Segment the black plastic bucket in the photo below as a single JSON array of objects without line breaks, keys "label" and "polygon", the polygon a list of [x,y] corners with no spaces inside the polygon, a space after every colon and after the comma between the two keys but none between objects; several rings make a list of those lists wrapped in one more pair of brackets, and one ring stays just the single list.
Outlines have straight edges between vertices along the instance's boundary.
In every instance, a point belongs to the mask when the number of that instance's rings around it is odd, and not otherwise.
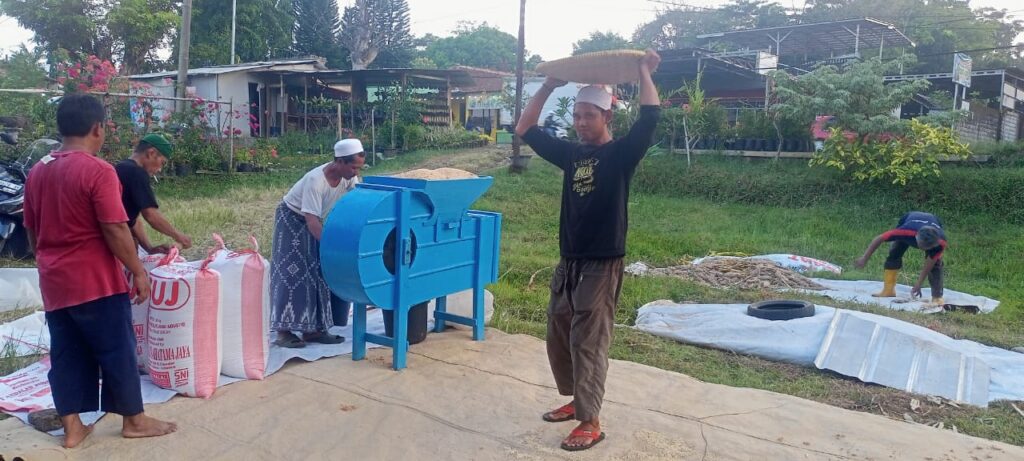
[{"label": "black plastic bucket", "polygon": [[[427,334],[428,312],[428,303],[424,302],[416,305],[411,308],[408,313],[408,327],[407,331],[409,344],[416,344],[425,340]],[[394,311],[385,309],[383,312],[383,319],[385,326],[385,335],[394,338]]]},{"label": "black plastic bucket", "polygon": [[351,303],[341,299],[332,293],[331,294],[331,307],[333,322],[334,325],[339,326],[347,326],[351,307]]}]

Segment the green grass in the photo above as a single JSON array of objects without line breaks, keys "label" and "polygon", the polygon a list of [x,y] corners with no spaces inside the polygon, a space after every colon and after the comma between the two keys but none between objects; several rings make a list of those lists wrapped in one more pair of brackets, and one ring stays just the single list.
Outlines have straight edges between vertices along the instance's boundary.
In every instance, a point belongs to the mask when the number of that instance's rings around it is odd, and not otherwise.
[{"label": "green grass", "polygon": [[[627,262],[640,261],[666,266],[686,257],[702,256],[714,251],[736,251],[754,254],[795,253],[832,261],[847,268],[841,279],[880,279],[885,253],[877,253],[865,270],[853,270],[852,263],[874,236],[892,227],[900,214],[879,213],[870,203],[846,205],[841,198],[823,204],[798,207],[778,207],[727,203],[662,188],[653,193],[635,192],[631,197]],[[830,305],[877,313],[919,324],[955,337],[1003,347],[1024,345],[1024,260],[1020,259],[1024,243],[1017,225],[981,214],[968,214],[945,219],[952,246],[946,254],[947,288],[999,298],[1001,305],[992,315],[949,314],[923,315],[824,299],[810,295],[786,295]],[[513,176],[497,170],[495,185],[476,206],[504,213],[501,279],[492,287],[498,304],[492,325],[509,332],[529,334],[543,338],[550,272],[558,259],[558,217],[561,173],[545,163],[536,163],[526,174]],[[675,343],[626,328],[618,328],[612,348],[611,357],[680,372],[708,382],[769,390],[815,400],[846,408],[903,418],[912,396],[901,391],[865,384],[818,370],[767,361],[726,352]],[[626,277],[615,321],[631,326],[639,306],[657,299],[711,303],[745,303],[764,299],[774,294],[717,290],[673,279]],[[928,416],[917,416],[917,422],[941,422],[971,435],[1024,445],[1024,430],[1018,414],[1006,403],[993,404],[989,409],[941,407],[924,402]],[[645,162],[643,175],[655,169],[659,175],[685,175],[685,160],[657,158]],[[751,164],[737,162],[724,167],[749,175],[772,174],[780,168],[767,163]],[[906,283],[920,271],[921,260],[909,252],[901,281]],[[880,195],[878,202],[902,200]]]},{"label": "green grass", "polygon": [[[630,225],[627,262],[642,261],[661,266],[716,251],[755,253],[795,253],[827,260],[845,266],[844,279],[880,279],[884,251],[878,252],[865,270],[852,270],[852,263],[874,236],[892,226],[904,210],[935,204],[930,195],[918,202],[919,193],[875,185],[859,186],[838,182],[830,173],[807,169],[803,162],[758,162],[700,157],[690,170],[680,157],[657,156],[647,159],[637,173],[630,202]],[[947,288],[992,297],[1003,302],[994,313],[986,315],[950,314],[925,315],[827,300],[811,295],[791,295],[824,304],[878,313],[919,324],[952,336],[1003,347],[1024,346],[1024,244],[1015,215],[992,213],[993,206],[970,208],[964,198],[956,206],[936,211],[945,219],[951,245],[946,254]],[[536,158],[524,175],[509,175],[504,168],[491,170],[496,182],[475,207],[504,213],[500,279],[491,288],[497,298],[493,326],[508,332],[544,337],[549,280],[558,258],[558,219],[561,184],[560,171]],[[707,382],[775,391],[851,409],[902,418],[912,396],[901,391],[866,384],[815,369],[777,363],[728,352],[685,345],[620,326],[612,346],[612,357],[684,373]],[[238,247],[245,244],[247,234],[269,243],[273,210],[292,183],[322,159],[286,156],[279,170],[264,174],[206,175],[162,180],[156,188],[163,212],[199,243],[185,255],[195,260],[205,254],[208,233],[219,232]],[[776,296],[770,293],[718,290],[674,279],[626,277],[616,317],[617,324],[633,325],[638,307],[657,299],[712,303],[745,303]],[[922,423],[940,422],[972,435],[1024,446],[1024,428],[1018,414],[1005,402],[986,409],[941,407],[921,401],[929,414],[915,417]],[[450,167],[473,161],[471,153],[418,152],[382,163],[366,175],[408,169],[445,160]],[[976,190],[977,170],[953,167],[948,175],[959,178],[966,190]],[[919,252],[909,252],[901,281],[907,283],[920,269]],[[1021,172],[1007,169],[989,169],[997,176],[1013,178]],[[260,250],[269,256],[270,248],[265,244]]]},{"label": "green grass", "polygon": [[[793,253],[824,259],[844,266],[843,279],[880,279],[885,249],[878,251],[865,270],[852,269],[852,263],[875,235],[891,228],[899,216],[883,215],[864,209],[830,206],[790,208],[721,203],[694,197],[636,193],[631,196],[627,262],[642,261],[656,265],[669,265],[684,257],[699,257],[714,251],[736,251],[754,254]],[[1000,346],[1024,345],[1023,305],[1024,241],[1016,224],[991,222],[982,214],[945,222],[952,245],[945,255],[947,288],[993,297],[1003,302],[994,314],[977,316],[959,315],[925,316],[895,313],[885,309],[865,309],[928,323],[940,318],[961,336]],[[496,184],[476,205],[505,213],[502,256],[503,278],[495,290],[508,289],[512,304],[523,301],[517,311],[536,305],[536,312],[524,317],[543,319],[545,287],[535,281],[534,290],[519,291],[534,272],[556,264],[560,180],[556,169],[540,162],[523,175],[512,176],[503,171],[495,172]],[[638,306],[657,298],[693,301],[749,300],[759,295],[724,292],[668,280],[626,278],[619,321],[630,323]],[[923,262],[916,251],[907,255],[901,282],[912,282]],[[644,167],[666,167],[660,160]],[[683,169],[686,162],[677,163],[669,167]]]},{"label": "green grass", "polygon": [[[39,355],[34,355],[19,357],[16,354],[16,345],[13,339],[0,340],[0,376],[5,376],[33,363],[37,361],[40,357]],[[36,309],[32,308],[23,308],[0,312],[0,324],[6,323],[31,314]],[[6,415],[0,414],[0,419]]]}]

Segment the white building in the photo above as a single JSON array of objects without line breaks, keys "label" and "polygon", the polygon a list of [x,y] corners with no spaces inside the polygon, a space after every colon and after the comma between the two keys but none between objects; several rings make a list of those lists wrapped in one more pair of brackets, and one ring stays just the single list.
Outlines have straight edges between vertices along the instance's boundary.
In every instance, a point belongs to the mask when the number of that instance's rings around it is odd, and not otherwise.
[{"label": "white building", "polygon": [[[303,101],[309,98],[320,96],[336,99],[348,98],[347,88],[321,83],[321,77],[334,75],[342,71],[327,69],[322,58],[312,57],[305,59],[283,60],[195,68],[188,71],[187,93],[208,102],[219,102],[214,110],[208,110],[208,121],[212,131],[221,132],[231,128],[242,137],[276,136],[292,129],[306,129],[312,120],[315,124],[328,114],[312,111]],[[177,72],[170,71],[129,76],[133,83],[142,85],[133,85],[132,94],[148,94],[167,97],[173,97]],[[174,100],[150,100],[156,119],[173,112]],[[240,117],[231,116],[236,112]]]}]

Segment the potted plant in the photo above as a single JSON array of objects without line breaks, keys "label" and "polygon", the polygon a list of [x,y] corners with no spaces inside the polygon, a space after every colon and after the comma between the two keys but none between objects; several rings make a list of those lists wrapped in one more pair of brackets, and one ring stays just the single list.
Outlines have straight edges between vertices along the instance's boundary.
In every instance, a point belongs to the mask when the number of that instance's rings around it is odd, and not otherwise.
[{"label": "potted plant", "polygon": [[279,157],[276,146],[264,139],[260,139],[251,147],[246,151],[247,155],[237,166],[237,172],[249,172],[266,171],[273,160]]},{"label": "potted plant", "polygon": [[191,175],[194,172],[191,164],[188,163],[184,160],[175,159],[173,162],[173,174],[176,176],[183,177]]}]

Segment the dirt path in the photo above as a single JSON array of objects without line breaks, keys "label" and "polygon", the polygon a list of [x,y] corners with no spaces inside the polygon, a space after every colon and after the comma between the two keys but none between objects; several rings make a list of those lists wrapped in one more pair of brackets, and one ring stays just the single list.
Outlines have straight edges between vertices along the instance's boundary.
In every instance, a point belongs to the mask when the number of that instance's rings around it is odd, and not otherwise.
[{"label": "dirt path", "polygon": [[73,451],[56,448],[58,440],[12,420],[0,422],[0,451],[8,459],[19,456],[32,461],[55,459],[339,459],[391,459],[395,458],[501,460],[591,459],[596,460],[873,460],[992,461],[1024,459],[1023,448],[851,411],[776,393],[704,383],[687,376],[629,362],[611,361],[603,418],[607,440],[585,454],[575,455],[559,450],[558,443],[572,427],[572,423],[552,424],[541,421],[540,414],[565,402],[553,386],[543,340],[488,329],[486,342],[473,342],[464,330],[432,335],[410,350],[409,368],[398,373],[389,369],[390,349],[371,349],[367,361],[353,362],[348,355],[309,363],[293,363],[263,381],[248,381],[220,388],[210,400],[176,398],[166,404],[149,406],[146,413],[178,422],[180,431],[167,437],[129,441],[118,436],[120,418],[105,417],[85,445]]}]

